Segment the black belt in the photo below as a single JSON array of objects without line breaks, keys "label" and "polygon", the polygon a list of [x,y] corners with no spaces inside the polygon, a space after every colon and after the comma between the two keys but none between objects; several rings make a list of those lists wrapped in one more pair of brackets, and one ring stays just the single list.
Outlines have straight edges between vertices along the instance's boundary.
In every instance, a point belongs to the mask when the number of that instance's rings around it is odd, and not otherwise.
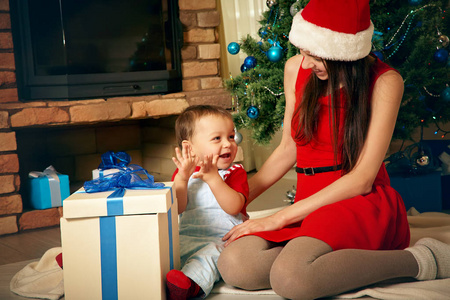
[{"label": "black belt", "polygon": [[314,168],[312,167],[308,167],[304,168],[296,167],[296,172],[305,174],[307,176],[311,176],[317,174],[315,173],[320,173],[333,171],[337,171],[342,169],[342,165],[335,165],[337,166],[319,167]]}]

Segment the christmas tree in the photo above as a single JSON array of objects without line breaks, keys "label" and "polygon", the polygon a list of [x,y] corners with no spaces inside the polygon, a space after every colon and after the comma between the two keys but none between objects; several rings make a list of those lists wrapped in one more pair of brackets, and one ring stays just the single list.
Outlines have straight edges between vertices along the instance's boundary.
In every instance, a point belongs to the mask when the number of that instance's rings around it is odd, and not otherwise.
[{"label": "christmas tree", "polygon": [[[395,139],[409,139],[416,128],[433,124],[437,126],[436,134],[443,136],[448,133],[440,129],[440,124],[450,121],[449,52],[449,41],[450,23],[444,0],[373,0],[371,4],[371,18],[375,27],[373,39],[373,53],[385,62],[399,70],[405,81],[405,91],[394,134]],[[229,54],[235,54],[242,50],[248,55],[241,65],[242,73],[226,81],[226,87],[232,94],[235,113],[235,122],[238,129],[243,128],[250,129],[253,139],[260,144],[268,143],[276,131],[282,126],[285,102],[283,87],[283,77],[285,61],[299,52],[289,41],[288,37],[293,16],[307,4],[310,0],[267,0],[267,10],[263,13],[260,23],[259,40],[247,35],[238,42],[229,43],[228,48]]]}]

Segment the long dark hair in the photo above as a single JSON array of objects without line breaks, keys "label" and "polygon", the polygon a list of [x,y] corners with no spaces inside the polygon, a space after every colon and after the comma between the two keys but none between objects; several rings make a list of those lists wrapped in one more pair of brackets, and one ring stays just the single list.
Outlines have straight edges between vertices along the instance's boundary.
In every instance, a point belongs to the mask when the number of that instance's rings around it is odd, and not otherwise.
[{"label": "long dark hair", "polygon": [[[368,57],[356,61],[348,62],[323,60],[328,74],[328,80],[320,80],[315,74],[311,73],[310,77],[304,88],[302,100],[300,104],[296,109],[294,113],[293,120],[297,119],[299,124],[296,130],[295,138],[306,144],[313,140],[317,131],[319,119],[318,116],[320,108],[319,98],[328,94],[329,99],[330,121],[335,162],[338,163],[338,155],[340,151],[342,159],[342,173],[348,173],[355,166],[362,149],[367,133],[370,120],[371,110],[370,99],[370,58]],[[345,110],[344,111],[345,116],[340,115],[338,107],[339,105],[340,93],[343,93]],[[340,132],[339,125],[341,118],[345,118],[343,132]],[[342,134],[342,143],[338,144],[339,138]]]}]

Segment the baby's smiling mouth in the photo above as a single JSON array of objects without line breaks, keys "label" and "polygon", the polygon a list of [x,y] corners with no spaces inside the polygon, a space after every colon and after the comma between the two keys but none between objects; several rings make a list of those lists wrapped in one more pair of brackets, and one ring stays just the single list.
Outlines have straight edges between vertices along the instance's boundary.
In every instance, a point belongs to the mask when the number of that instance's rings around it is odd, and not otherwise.
[{"label": "baby's smiling mouth", "polygon": [[229,158],[230,157],[230,153],[226,153],[219,156],[221,158]]}]

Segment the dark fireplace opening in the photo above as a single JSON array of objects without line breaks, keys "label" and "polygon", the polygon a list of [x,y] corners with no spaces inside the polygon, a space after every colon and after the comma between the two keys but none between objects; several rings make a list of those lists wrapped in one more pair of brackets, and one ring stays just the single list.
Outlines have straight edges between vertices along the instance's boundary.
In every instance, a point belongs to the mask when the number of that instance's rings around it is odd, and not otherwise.
[{"label": "dark fireplace opening", "polygon": [[26,101],[42,99],[47,100],[92,98],[128,95],[171,93],[181,91],[181,65],[182,27],[179,19],[178,0],[133,0],[129,1],[115,0],[44,0],[40,1],[26,0],[10,1],[12,28],[15,51],[19,100]]},{"label": "dark fireplace opening", "polygon": [[71,194],[83,186],[84,182],[92,179],[92,171],[98,167],[101,161],[101,155],[108,151],[126,151],[131,157],[131,163],[142,166],[154,177],[155,181],[169,181],[175,168],[171,159],[175,145],[174,125],[176,116],[169,116],[157,119],[131,120],[116,122],[104,122],[96,124],[71,126],[25,128],[16,131],[16,136],[20,168],[19,173],[21,185],[20,192],[22,197],[24,210],[31,210],[29,173],[33,171],[43,172],[45,168],[52,165],[58,173],[68,175]]}]

